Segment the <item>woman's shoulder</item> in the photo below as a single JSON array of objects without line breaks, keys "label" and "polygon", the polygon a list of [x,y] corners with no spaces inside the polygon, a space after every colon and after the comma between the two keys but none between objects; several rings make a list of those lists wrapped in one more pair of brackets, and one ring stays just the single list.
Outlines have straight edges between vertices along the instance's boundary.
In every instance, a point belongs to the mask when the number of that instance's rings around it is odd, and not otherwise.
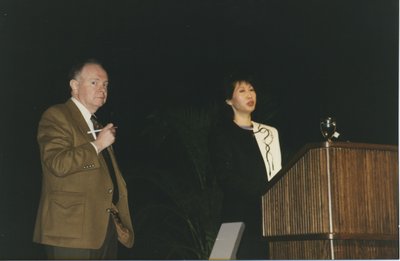
[{"label": "woman's shoulder", "polygon": [[253,128],[257,129],[261,128],[265,128],[275,132],[278,132],[277,128],[274,127],[266,124],[255,122],[253,120]]},{"label": "woman's shoulder", "polygon": [[223,137],[232,133],[232,124],[228,122],[222,121],[224,122],[219,122],[216,124],[215,125],[210,132],[212,136]]},{"label": "woman's shoulder", "polygon": [[245,130],[236,125],[233,121],[228,121],[224,122],[221,122],[214,127],[210,134],[211,139],[215,141],[218,141],[224,143],[234,143],[236,144],[240,142],[238,141],[244,140],[248,140],[248,138],[251,137],[252,130]]}]

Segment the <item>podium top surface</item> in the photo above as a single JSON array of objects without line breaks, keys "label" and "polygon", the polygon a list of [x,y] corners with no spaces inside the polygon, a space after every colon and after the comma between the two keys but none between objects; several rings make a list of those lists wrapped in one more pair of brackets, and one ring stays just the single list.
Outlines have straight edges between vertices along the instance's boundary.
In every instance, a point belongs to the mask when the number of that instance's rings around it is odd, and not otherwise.
[{"label": "podium top surface", "polygon": [[398,150],[398,146],[394,145],[378,144],[362,143],[344,142],[321,142],[319,143],[310,143],[305,145],[300,151],[306,151],[313,148],[347,148],[362,149],[366,149],[383,150],[396,151]]}]

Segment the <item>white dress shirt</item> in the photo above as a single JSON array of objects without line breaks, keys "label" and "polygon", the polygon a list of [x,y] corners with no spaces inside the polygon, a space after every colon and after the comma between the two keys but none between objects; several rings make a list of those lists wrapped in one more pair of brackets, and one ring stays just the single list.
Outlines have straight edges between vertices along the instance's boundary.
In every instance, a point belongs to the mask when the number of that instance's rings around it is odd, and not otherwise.
[{"label": "white dress shirt", "polygon": [[[91,122],[91,117],[92,115],[86,107],[79,101],[76,98],[72,97],[71,98],[71,99],[76,105],[82,114],[85,120],[88,125],[92,135],[93,135],[94,139],[98,138],[94,132],[94,128],[92,120]],[[91,143],[94,147],[95,148],[97,153],[99,153],[98,149],[96,146],[92,141]]]}]

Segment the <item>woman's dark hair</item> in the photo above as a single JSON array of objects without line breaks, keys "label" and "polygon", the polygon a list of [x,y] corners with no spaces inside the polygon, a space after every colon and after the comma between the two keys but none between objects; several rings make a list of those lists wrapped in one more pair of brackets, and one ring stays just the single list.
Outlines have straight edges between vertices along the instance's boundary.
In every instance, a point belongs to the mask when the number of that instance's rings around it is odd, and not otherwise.
[{"label": "woman's dark hair", "polygon": [[254,89],[254,79],[250,76],[230,76],[225,79],[224,87],[224,91],[223,96],[224,94],[224,100],[228,100],[232,98],[235,87],[240,83],[247,83],[253,86]]}]

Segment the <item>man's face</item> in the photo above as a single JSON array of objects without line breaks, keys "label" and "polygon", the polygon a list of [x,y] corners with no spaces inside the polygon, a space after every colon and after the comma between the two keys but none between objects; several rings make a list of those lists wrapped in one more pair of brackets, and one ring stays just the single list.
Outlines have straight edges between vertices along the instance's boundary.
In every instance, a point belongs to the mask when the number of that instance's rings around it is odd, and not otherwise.
[{"label": "man's face", "polygon": [[72,89],[72,96],[81,102],[91,113],[95,113],[101,106],[105,104],[107,98],[108,76],[105,70],[100,66],[96,64],[88,64],[83,67],[80,75],[76,78],[78,79],[71,80],[70,85]]}]

